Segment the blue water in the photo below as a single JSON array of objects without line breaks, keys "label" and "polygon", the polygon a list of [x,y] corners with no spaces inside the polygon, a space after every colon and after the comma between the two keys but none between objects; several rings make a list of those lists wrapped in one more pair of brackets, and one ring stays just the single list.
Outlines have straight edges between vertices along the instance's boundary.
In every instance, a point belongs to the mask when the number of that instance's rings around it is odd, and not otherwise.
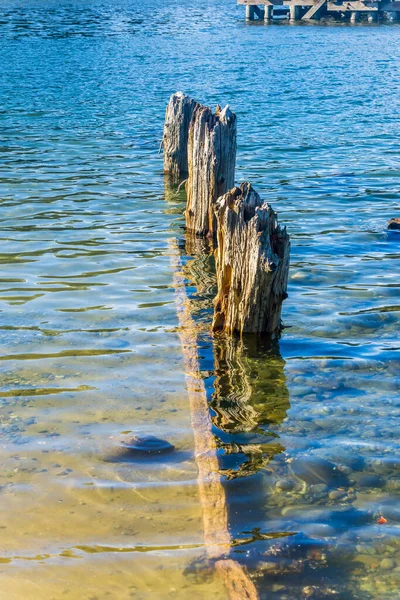
[{"label": "blue water", "polygon": [[[188,287],[195,317],[201,323],[200,354],[227,493],[233,557],[242,563],[256,583],[261,599],[327,598],[397,600],[400,575],[400,468],[397,420],[399,413],[399,283],[400,235],[386,232],[387,221],[400,213],[400,29],[397,25],[361,26],[304,26],[245,24],[244,9],[231,0],[203,0],[191,5],[181,0],[78,2],[0,1],[0,236],[0,362],[1,376],[0,435],[1,574],[6,598],[226,598],[226,589],[202,562],[204,545],[182,350],[179,339],[171,258],[184,243],[183,217],[184,193],[165,192],[159,150],[165,107],[171,93],[181,89],[205,104],[228,103],[238,116],[237,180],[250,180],[287,226],[292,242],[289,296],[282,309],[285,329],[278,345],[259,347],[246,339],[243,347],[212,340],[206,331],[213,289],[188,272]],[[132,465],[106,460],[128,433],[150,433],[169,440],[178,450],[167,462]]]}]

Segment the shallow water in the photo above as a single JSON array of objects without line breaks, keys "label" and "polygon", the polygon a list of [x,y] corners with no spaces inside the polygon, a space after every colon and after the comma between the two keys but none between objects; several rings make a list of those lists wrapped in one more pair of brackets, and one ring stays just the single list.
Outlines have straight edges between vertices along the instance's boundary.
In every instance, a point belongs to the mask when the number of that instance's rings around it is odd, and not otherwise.
[{"label": "shallow water", "polygon": [[[229,102],[239,117],[238,179],[250,179],[287,225],[293,240],[289,296],[284,305],[285,331],[278,345],[234,344],[209,338],[207,330],[212,294],[212,263],[204,256],[198,273],[194,262],[186,265],[192,309],[200,327],[199,348],[227,494],[233,557],[247,566],[262,598],[396,599],[400,573],[400,465],[396,420],[399,414],[398,271],[400,235],[385,232],[386,221],[397,214],[400,182],[399,26],[268,26],[244,23],[243,9],[219,0],[204,0],[189,8],[182,0],[68,3],[9,1],[0,3],[1,110],[0,185],[1,272],[0,276],[1,378],[1,556],[2,594],[8,598],[227,598],[221,582],[202,563],[204,540],[181,344],[179,340],[171,258],[176,238],[185,254],[182,221],[183,193],[165,192],[159,148],[165,106],[171,93],[180,88],[206,104]],[[109,462],[121,442],[133,433],[150,433],[174,443],[176,452],[157,461]]]}]

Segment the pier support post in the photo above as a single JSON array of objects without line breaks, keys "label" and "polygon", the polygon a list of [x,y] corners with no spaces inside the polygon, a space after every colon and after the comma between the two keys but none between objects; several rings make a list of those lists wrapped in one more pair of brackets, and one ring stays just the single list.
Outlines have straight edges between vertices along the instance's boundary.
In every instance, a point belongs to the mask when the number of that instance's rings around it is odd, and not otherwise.
[{"label": "pier support post", "polygon": [[388,17],[388,20],[393,23],[394,22],[398,22],[399,18],[399,12],[395,11],[391,11],[387,13]]},{"label": "pier support post", "polygon": [[253,21],[255,17],[255,13],[254,6],[248,5],[246,7],[246,20],[251,21]]},{"label": "pier support post", "polygon": [[193,113],[197,103],[193,100],[181,92],[177,92],[171,96],[166,112],[163,137],[164,157],[164,173],[169,175],[171,179],[176,182],[188,175],[188,135]]},{"label": "pier support post", "polygon": [[301,7],[300,5],[292,4],[290,6],[290,21],[294,22],[300,20],[301,18]]},{"label": "pier support post", "polygon": [[378,21],[378,13],[377,11],[373,12],[371,10],[368,15],[368,23],[377,23]]},{"label": "pier support post", "polygon": [[359,20],[359,13],[356,11],[352,11],[350,15],[350,22],[354,24],[358,22]]},{"label": "pier support post", "polygon": [[210,108],[198,104],[194,111],[189,131],[188,150],[188,180],[186,184],[187,198],[187,203],[185,215],[187,230],[200,235],[212,234],[215,229],[214,205],[218,197],[224,194],[234,185],[236,156],[236,116],[227,106],[222,110],[218,105],[214,115]]},{"label": "pier support post", "polygon": [[273,15],[273,6],[271,5],[265,5],[264,10],[264,21],[265,23],[269,23],[272,21]]},{"label": "pier support post", "polygon": [[289,265],[290,241],[285,227],[281,228],[278,223],[276,214],[269,205],[262,200],[249,183],[242,183],[240,188],[235,187],[217,200],[215,207],[217,226],[217,248],[215,254],[218,291],[214,304],[213,332],[221,330],[228,334],[261,333],[278,334],[281,328],[281,309],[283,300],[287,297],[287,285]]}]

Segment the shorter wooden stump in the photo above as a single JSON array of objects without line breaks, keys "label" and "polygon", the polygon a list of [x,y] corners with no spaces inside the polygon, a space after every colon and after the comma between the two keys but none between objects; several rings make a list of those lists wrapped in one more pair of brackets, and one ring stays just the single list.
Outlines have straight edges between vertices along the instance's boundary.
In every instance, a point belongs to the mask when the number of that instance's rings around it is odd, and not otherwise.
[{"label": "shorter wooden stump", "polygon": [[290,250],[290,240],[285,228],[279,226],[276,214],[268,204],[262,200],[249,183],[242,183],[240,187],[235,187],[218,199],[215,206],[215,211],[217,226],[217,248],[215,252],[218,292],[214,302],[215,307],[212,331],[222,331],[229,334],[258,333],[278,334],[281,328],[281,309],[283,300],[287,297],[287,286]]}]

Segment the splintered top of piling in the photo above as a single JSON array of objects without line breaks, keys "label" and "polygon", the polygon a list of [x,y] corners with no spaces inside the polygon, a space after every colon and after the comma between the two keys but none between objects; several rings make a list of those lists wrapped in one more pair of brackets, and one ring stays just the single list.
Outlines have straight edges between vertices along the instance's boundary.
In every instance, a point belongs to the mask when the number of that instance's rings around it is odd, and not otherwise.
[{"label": "splintered top of piling", "polygon": [[275,211],[259,195],[247,181],[238,187],[234,187],[215,202],[215,212],[217,227],[217,249],[215,255],[218,292],[215,302],[213,331],[223,331],[228,334],[263,333],[278,334],[281,327],[281,310],[282,302],[287,296],[287,287],[290,247],[290,240],[285,227],[280,227]]},{"label": "splintered top of piling", "polygon": [[241,219],[244,223],[248,223],[256,217],[256,223],[257,231],[260,233],[268,229],[271,249],[280,256],[281,254],[280,249],[285,240],[289,238],[285,226],[280,226],[277,218],[277,214],[267,202],[262,200],[259,194],[257,193],[249,182],[244,182],[238,187],[236,186],[218,199],[215,206],[216,217],[220,219],[227,208],[238,216],[235,218],[228,218],[227,223],[232,231]]}]

